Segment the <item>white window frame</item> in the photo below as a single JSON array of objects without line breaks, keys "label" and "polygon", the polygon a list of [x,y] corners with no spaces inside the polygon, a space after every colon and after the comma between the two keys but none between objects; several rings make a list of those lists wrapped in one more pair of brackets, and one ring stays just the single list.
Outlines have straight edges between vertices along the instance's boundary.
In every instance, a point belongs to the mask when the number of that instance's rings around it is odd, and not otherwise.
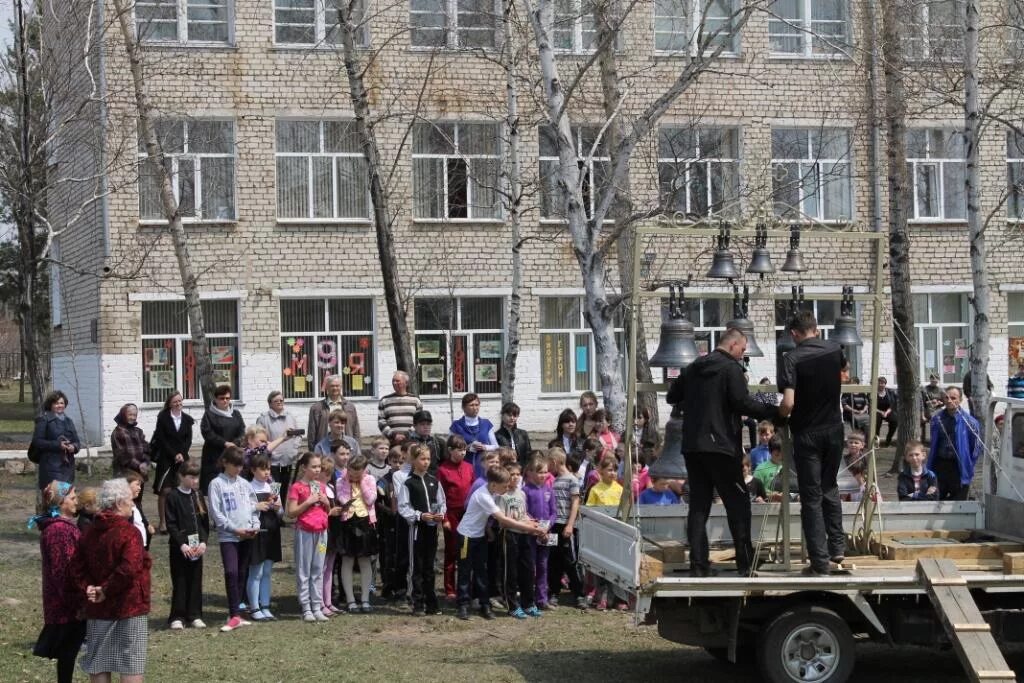
[{"label": "white window frame", "polygon": [[[957,63],[963,60],[964,43],[963,38],[963,23],[965,19],[965,6],[962,0],[918,0],[915,5],[918,17],[909,17],[905,28],[904,53],[908,62],[940,61],[946,63]],[[932,23],[932,5],[946,2],[953,3],[959,7],[959,15],[954,24],[937,25]],[[936,55],[932,44],[942,38],[932,34],[941,33],[942,28],[953,28],[956,33],[955,51],[951,54],[944,53]]]},{"label": "white window frame", "polygon": [[[914,292],[913,297],[925,297],[926,320],[921,320],[915,313],[915,343],[919,358],[919,377],[926,378],[931,372],[937,372],[941,378],[941,385],[959,384],[966,369],[967,359],[954,359],[954,373],[943,372],[943,342],[945,329],[963,329],[964,337],[955,337],[966,341],[966,348],[969,349],[972,339],[972,328],[967,293],[960,291],[949,292],[922,293]],[[945,323],[932,322],[933,312],[933,296],[953,295],[960,298],[961,322]],[[936,362],[939,367],[931,368],[927,367],[926,358],[925,337],[930,331],[936,335]],[[958,361],[965,368],[957,370]],[[920,308],[915,300],[915,309]]]},{"label": "white window frame", "polygon": [[[588,217],[593,216],[599,197],[599,189],[594,184],[594,162],[606,163],[610,169],[611,160],[609,154],[601,154],[607,143],[607,131],[602,134],[601,142],[594,151],[596,155],[590,156],[591,148],[583,149],[583,130],[589,130],[596,136],[601,130],[601,126],[581,124],[572,126],[572,132],[577,153],[577,160],[586,177],[583,181],[585,187],[584,198],[587,203],[586,210]],[[564,224],[568,218],[552,215],[544,215],[543,196],[545,192],[543,167],[544,163],[554,164],[556,174],[559,156],[545,155],[539,150],[543,140],[543,131],[538,127],[538,173],[541,197],[539,208],[541,213],[540,220],[542,224]],[[549,202],[553,205],[562,203],[560,196],[550,198]],[[611,221],[606,219],[606,223]]]},{"label": "white window frame", "polygon": [[[341,30],[339,25],[333,38],[328,31],[327,22],[328,9],[326,5],[334,0],[312,0],[314,17],[313,28],[313,40],[301,42],[285,41],[279,40],[278,33],[278,27],[306,27],[311,25],[306,23],[278,22],[278,11],[309,11],[309,9],[286,7],[279,6],[282,0],[273,0],[273,38],[275,47],[288,49],[293,48],[307,49],[312,48],[334,50],[338,48],[340,41],[337,37]],[[356,42],[357,47],[365,48],[370,46],[370,35],[369,26],[364,16],[358,27]],[[363,7],[357,8],[362,11]]]},{"label": "white window frame", "polygon": [[[450,153],[426,153],[413,151],[411,155],[413,163],[413,220],[417,222],[452,223],[497,223],[503,221],[504,209],[500,188],[502,155],[501,142],[501,128],[498,123],[485,121],[436,121],[432,122],[418,122],[413,126],[453,126],[453,139],[449,140],[454,150]],[[416,198],[418,196],[417,187],[425,180],[417,176],[416,161],[428,159],[443,160],[442,186],[439,193],[442,198],[441,207],[442,216],[421,216],[416,213],[419,208]],[[481,179],[474,174],[473,159],[494,161],[498,163],[498,172],[493,180],[495,184],[494,190],[497,204],[495,208],[497,216],[476,216],[473,210],[480,210],[475,201],[476,186]],[[491,126],[497,142],[496,154],[464,154],[461,150],[462,129],[467,126]],[[449,188],[451,180],[449,176],[449,164],[450,160],[460,160],[466,164],[466,217],[453,217],[449,215],[452,209],[449,203]]]},{"label": "white window frame", "polygon": [[[1006,153],[1008,194],[1007,199],[1007,214],[1008,220],[1016,222],[1024,221],[1024,136],[1012,130],[1008,130],[1006,134],[1007,138]],[[1014,184],[1014,170],[1018,181]]]},{"label": "white window frame", "polygon": [[[221,7],[217,0],[136,0],[133,6],[135,17],[137,37],[144,43],[182,45],[215,46],[234,45],[234,0],[224,0],[224,5],[226,12],[226,20],[227,35],[224,41],[194,40],[189,38],[189,26],[188,11],[190,4],[195,8]],[[158,38],[149,38],[140,34],[148,23],[139,19],[138,13],[139,6],[157,6],[174,2],[176,17],[176,35],[174,39]],[[222,22],[201,21],[197,20],[190,23],[217,24]]]},{"label": "white window frame", "polygon": [[[1010,355],[1009,340],[1018,337],[1024,337],[1024,291],[1007,292],[1007,314],[1008,320],[1007,324],[1008,344],[1007,352],[1008,354],[1008,375],[1012,377],[1016,372],[1016,367],[1009,361]],[[1012,312],[1011,300],[1019,300],[1019,309],[1021,313],[1021,319],[1013,319]],[[1024,363],[1024,351],[1023,349],[1018,357]]]},{"label": "white window frame", "polygon": [[[585,297],[581,295],[542,295],[537,299],[573,299],[578,308],[579,318],[575,327],[544,327],[540,317],[538,327],[539,357],[542,375],[540,381],[539,392],[543,397],[566,396],[577,396],[585,391],[598,391],[600,387],[600,379],[596,369],[597,363],[592,331],[585,321]],[[560,335],[569,335],[569,361],[572,367],[569,371],[570,391],[549,391],[544,389],[545,335]],[[589,384],[580,387],[577,383],[576,349],[580,338],[586,338]],[[619,345],[623,377],[626,376],[625,364],[628,357],[625,347],[625,332],[622,325],[612,326]],[[542,304],[538,300],[538,310]]]},{"label": "white window frame", "polygon": [[[773,137],[777,132],[796,131],[806,135],[807,143],[805,153],[800,157],[776,157],[773,150],[771,161],[773,182],[772,195],[775,216],[785,217],[792,223],[805,222],[808,218],[817,222],[841,224],[852,221],[855,203],[853,177],[852,130],[844,127],[826,127],[812,128],[796,126],[773,126],[771,132]],[[841,164],[847,168],[845,177],[847,204],[844,208],[845,215],[825,216],[826,187],[837,180],[826,182],[826,177],[833,177],[829,171]],[[798,195],[797,206],[785,206],[785,211],[780,214],[775,181],[780,180],[779,165],[797,164],[799,177],[796,187]],[[820,139],[842,133],[846,138],[846,153],[843,157],[831,158],[822,157],[816,147],[820,147]],[[804,179],[811,173],[815,179],[813,194],[805,192],[806,186]],[[813,198],[817,210],[812,214],[806,211],[806,202]]]},{"label": "white window frame", "polygon": [[[364,161],[363,170],[367,170],[364,152],[325,152],[325,124],[330,121],[349,122],[341,119],[278,119],[275,126],[275,191],[280,192],[280,175],[277,160],[284,158],[307,158],[307,192],[306,215],[302,217],[281,216],[280,195],[275,193],[276,217],[277,223],[310,223],[314,224],[333,223],[368,223],[372,215],[372,205],[368,184],[366,190],[366,200],[367,214],[362,216],[339,216],[338,177],[338,159],[359,159]],[[280,152],[279,124],[283,122],[317,123],[319,135],[319,152]],[[314,159],[331,159],[331,177],[332,215],[328,217],[315,217],[315,195],[314,190],[315,178]]]},{"label": "white window frame", "polygon": [[[140,334],[139,347],[141,351],[146,340],[172,340],[174,345],[173,353],[174,357],[175,391],[181,392],[187,405],[202,405],[202,392],[197,367],[195,380],[198,397],[185,397],[185,372],[184,363],[186,342],[192,342],[191,331],[191,322],[186,315],[186,332],[170,334]],[[236,387],[232,387],[233,400],[242,401],[243,377],[243,364],[241,360],[242,349],[241,344],[241,311],[240,300],[235,298],[226,299],[201,297],[201,302],[230,301],[234,303],[236,320],[234,333],[207,333],[206,337],[208,346],[220,338],[233,340],[235,349]],[[147,303],[163,303],[172,302],[178,304],[184,309],[185,303],[184,299],[162,299],[142,300],[140,312],[140,329],[142,328],[141,321]],[[141,352],[141,362],[143,373],[147,371],[145,350]],[[143,397],[143,405],[148,406],[162,405],[164,401],[146,401]],[[139,384],[140,395],[144,395],[143,384]]]},{"label": "white window frame", "polygon": [[[727,0],[732,8],[728,16],[722,16],[706,14],[709,0],[664,0],[675,5],[672,14],[659,14],[658,2],[653,5],[653,26],[655,53],[659,55],[683,55],[696,56],[701,42],[708,33],[707,27],[710,22],[734,21],[737,16],[738,5],[737,0]],[[730,45],[719,54],[720,57],[738,57],[741,51],[741,33],[731,28],[729,31],[722,31],[716,37],[716,41],[724,35],[729,36]],[[683,45],[678,48],[662,48],[658,46],[658,36],[675,36],[682,33],[674,29],[681,24],[686,37]],[[659,21],[667,21],[671,26],[666,30],[659,30]],[[716,48],[715,42],[708,42],[706,52],[713,52]],[[702,16],[704,32],[700,33]]]},{"label": "white window frame", "polygon": [[[726,216],[738,215],[741,186],[740,146],[741,142],[740,128],[733,126],[701,126],[693,130],[697,146],[692,155],[676,158],[662,156],[661,141],[662,134],[686,129],[669,125],[660,126],[657,142],[660,201],[667,211],[682,212],[687,215],[709,216],[720,215],[711,208],[715,206],[713,195],[712,171],[715,167],[730,165],[735,167],[734,171],[736,186],[730,189],[735,193],[733,197],[723,196],[721,204],[724,210],[720,214]],[[736,157],[704,156],[702,148],[701,137],[706,132],[716,131],[720,135],[728,134],[735,137],[732,142],[737,153]],[[691,174],[692,166],[705,166],[706,192],[705,202],[708,208],[705,212],[694,212]],[[675,193],[682,193],[685,207],[681,209],[676,207],[674,202],[670,205],[666,203],[676,199],[675,194],[667,197],[662,192],[660,177],[663,165],[670,168],[682,166],[682,185],[678,183],[680,176],[676,176],[673,182]]]},{"label": "white window frame", "polygon": [[[948,217],[946,207],[946,189],[945,174],[947,165],[960,164],[963,168],[962,173],[966,173],[966,158],[933,156],[933,134],[938,132],[944,135],[960,135],[960,131],[950,128],[931,128],[914,128],[907,131],[908,135],[918,132],[924,132],[926,148],[925,157],[911,157],[909,151],[906,159],[912,187],[912,204],[909,221],[913,222],[926,223],[962,223],[966,221],[966,195],[963,196],[962,216]],[[918,182],[918,171],[926,166],[936,168],[938,205],[938,216],[921,215],[919,201],[921,189]]]},{"label": "white window frame", "polygon": [[[282,375],[281,380],[285,398],[291,400],[317,400],[324,395],[322,384],[324,377],[328,374],[342,374],[345,394],[354,400],[377,398],[379,391],[376,368],[378,361],[378,350],[376,329],[376,303],[374,297],[283,297],[279,300],[277,309],[278,315],[279,349],[283,355],[286,340],[295,337],[312,337],[315,341],[314,348],[307,352],[310,366],[307,370],[307,374],[312,376],[312,396],[296,396],[294,390],[289,391],[286,384],[290,381],[294,382],[294,377]],[[372,360],[365,375],[370,378],[363,382],[371,387],[370,393],[356,395],[352,389],[350,373],[344,371],[346,359],[341,357],[341,337],[348,338],[369,338],[369,348],[372,352]],[[322,331],[285,331],[281,309],[286,301],[320,302],[323,306],[324,325]],[[330,315],[330,302],[339,300],[348,301],[370,302],[370,329],[356,330],[332,330]],[[334,343],[335,353],[335,364],[332,371],[323,368],[319,352],[319,341],[327,337]],[[282,370],[287,366],[282,356],[281,363]]]},{"label": "white window frame", "polygon": [[[507,346],[504,315],[505,307],[505,297],[488,295],[472,296],[467,295],[443,296],[435,296],[423,295],[416,299],[434,299],[451,298],[454,302],[452,329],[437,330],[416,328],[414,332],[414,344],[423,336],[442,336],[445,347],[443,362],[446,369],[444,384],[450,386],[453,380],[453,360],[451,356],[455,337],[463,337],[466,341],[467,364],[466,391],[454,391],[456,395],[473,392],[483,397],[501,396],[501,391],[484,393],[477,391],[474,365],[471,361],[477,335],[500,335],[502,347],[502,358],[493,359],[500,369]],[[463,312],[463,302],[468,299],[493,299],[501,301],[502,323],[501,328],[464,328],[462,320]],[[428,393],[425,381],[420,377],[420,397],[446,397],[449,392]],[[422,370],[423,363],[417,345],[416,354],[417,366]],[[499,384],[507,380],[502,375]]]},{"label": "white window frame", "polygon": [[[593,11],[584,12],[584,6],[590,3],[586,0],[564,0],[572,4],[571,13],[559,12],[558,1],[553,0],[553,23],[550,36],[553,50],[556,54],[590,54],[595,52],[597,36],[596,21]],[[560,48],[556,39],[556,33],[563,33],[567,30],[562,26],[571,23],[572,46]],[[616,36],[616,49],[620,48],[622,31],[621,26]],[[585,36],[591,36],[588,44]]]},{"label": "white window frame", "polygon": [[[459,17],[463,14],[459,10],[459,0],[437,0],[441,4],[446,21],[444,27],[430,26],[419,26],[413,27],[413,17],[417,15],[430,15],[439,13],[422,10],[414,10],[412,3],[416,0],[410,0],[409,8],[410,42],[411,48],[415,50],[433,50],[437,49],[452,50],[468,49],[475,50],[496,50],[502,45],[502,37],[499,18],[501,13],[498,3],[492,0],[492,9],[493,25],[489,30],[492,35],[492,44],[484,46],[463,44],[462,36],[464,32],[481,33],[487,33],[489,29],[478,27],[464,27],[459,24]],[[415,28],[419,28],[437,31],[443,29],[444,37],[443,44],[422,44],[413,42],[413,32]]]},{"label": "white window frame", "polygon": [[[170,122],[182,124],[182,152],[173,152],[163,151],[163,157],[168,164],[176,203],[180,203],[181,189],[179,172],[180,160],[185,159],[192,159],[195,179],[192,215],[182,215],[182,223],[232,223],[237,221],[238,203],[237,185],[238,181],[237,146],[237,129],[234,120],[214,118],[195,119],[174,119]],[[207,218],[202,215],[203,190],[202,158],[217,159],[232,159],[232,169],[231,206],[230,216]],[[206,152],[194,153],[189,151],[188,129],[193,122],[200,123],[209,121],[230,123],[232,139],[231,143],[232,151],[228,153],[210,153]],[[142,218],[141,205],[142,199],[141,166],[149,160],[149,154],[144,149],[138,153],[140,171],[139,194],[140,224],[149,225],[167,224],[166,218]]]},{"label": "white window frame", "polygon": [[[847,58],[851,40],[850,13],[850,4],[848,0],[844,0],[843,5],[844,19],[814,19],[814,13],[817,0],[796,0],[799,17],[783,17],[776,12],[769,15],[768,26],[770,55],[774,57],[820,59]],[[831,25],[842,25],[842,39],[821,39],[819,27],[824,24]],[[775,38],[786,40],[800,38],[800,51],[789,51],[775,48],[774,43]],[[823,50],[816,47],[819,42],[825,47],[840,48]],[[787,28],[795,29],[796,32],[782,32]]]}]

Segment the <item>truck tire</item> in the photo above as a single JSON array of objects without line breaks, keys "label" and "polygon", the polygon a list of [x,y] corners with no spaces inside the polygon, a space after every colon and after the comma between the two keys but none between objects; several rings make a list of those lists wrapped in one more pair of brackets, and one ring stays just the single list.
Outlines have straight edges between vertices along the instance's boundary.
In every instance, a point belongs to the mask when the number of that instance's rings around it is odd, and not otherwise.
[{"label": "truck tire", "polygon": [[782,612],[766,625],[759,640],[758,661],[763,677],[770,683],[845,683],[852,673],[855,657],[853,636],[847,624],[833,611],[817,606],[801,606]]}]

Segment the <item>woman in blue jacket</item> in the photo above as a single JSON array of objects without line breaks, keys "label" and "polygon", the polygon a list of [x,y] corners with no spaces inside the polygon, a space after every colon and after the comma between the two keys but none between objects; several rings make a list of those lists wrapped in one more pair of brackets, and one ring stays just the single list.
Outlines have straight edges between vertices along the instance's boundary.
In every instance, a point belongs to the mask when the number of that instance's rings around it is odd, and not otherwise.
[{"label": "woman in blue jacket", "polygon": [[73,483],[75,475],[74,455],[81,449],[79,439],[73,420],[65,412],[69,401],[62,391],[54,391],[45,398],[42,415],[36,418],[33,438],[30,447],[33,451],[33,460],[37,461],[38,486],[41,490],[54,480]]}]

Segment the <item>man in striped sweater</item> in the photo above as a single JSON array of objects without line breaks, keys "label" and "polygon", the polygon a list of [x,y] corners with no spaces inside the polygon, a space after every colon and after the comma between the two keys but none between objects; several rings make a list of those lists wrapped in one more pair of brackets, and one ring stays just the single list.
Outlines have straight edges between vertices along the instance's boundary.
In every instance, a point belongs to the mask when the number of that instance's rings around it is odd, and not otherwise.
[{"label": "man in striped sweater", "polygon": [[418,396],[408,393],[409,376],[406,372],[399,370],[393,374],[392,383],[394,392],[381,398],[378,405],[378,426],[381,433],[394,445],[403,442],[413,427],[413,417],[416,412],[422,410],[422,404]]}]

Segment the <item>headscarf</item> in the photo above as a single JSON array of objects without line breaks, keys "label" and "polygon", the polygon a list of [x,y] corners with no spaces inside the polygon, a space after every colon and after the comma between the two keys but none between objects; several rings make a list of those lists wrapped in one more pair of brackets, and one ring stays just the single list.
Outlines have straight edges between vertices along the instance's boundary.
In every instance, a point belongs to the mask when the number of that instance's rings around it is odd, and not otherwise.
[{"label": "headscarf", "polygon": [[73,488],[73,484],[61,481],[53,481],[43,492],[45,505],[47,501],[45,499],[48,494],[52,496],[47,509],[41,514],[30,517],[27,524],[27,529],[34,529],[42,519],[60,517],[60,506],[64,499]]}]

